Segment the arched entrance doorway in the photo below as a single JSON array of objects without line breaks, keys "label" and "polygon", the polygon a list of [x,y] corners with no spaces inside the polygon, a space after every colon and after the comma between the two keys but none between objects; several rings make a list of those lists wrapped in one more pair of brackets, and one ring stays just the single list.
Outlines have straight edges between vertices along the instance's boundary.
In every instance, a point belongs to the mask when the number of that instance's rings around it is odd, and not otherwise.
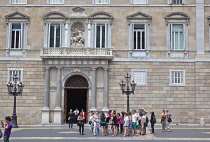
[{"label": "arched entrance doorway", "polygon": [[75,110],[75,108],[78,108],[81,112],[81,108],[82,109],[87,112],[88,107],[87,109],[88,103],[87,105],[88,95],[88,81],[83,76],[79,75],[76,75],[72,76],[68,79],[67,80],[65,84],[65,91],[64,104],[64,108],[65,112],[64,115],[65,120],[63,121],[67,122],[68,120],[68,113],[70,109]]}]

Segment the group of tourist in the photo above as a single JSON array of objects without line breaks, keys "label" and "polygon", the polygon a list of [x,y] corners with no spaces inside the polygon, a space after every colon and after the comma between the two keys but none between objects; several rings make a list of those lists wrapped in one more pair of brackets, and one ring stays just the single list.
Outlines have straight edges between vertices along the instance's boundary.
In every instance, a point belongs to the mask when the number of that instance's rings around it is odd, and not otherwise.
[{"label": "group of tourist", "polygon": [[[100,127],[101,129],[101,133],[104,137],[111,134],[113,136],[117,136],[118,134],[122,134],[123,136],[127,136],[134,135],[132,136],[145,135],[146,133],[146,127],[151,124],[151,132],[153,135],[154,131],[154,126],[156,122],[156,117],[154,113],[155,112],[151,112],[151,115],[148,119],[148,112],[144,109],[143,108],[138,111],[134,110],[131,112],[126,113],[126,112],[117,113],[115,110],[111,110],[107,113],[101,112],[95,112],[91,111],[90,114],[89,123],[91,126],[91,130],[94,136],[96,136],[100,134]],[[72,128],[73,124],[77,122],[77,126],[79,126],[79,133],[80,135],[84,135],[84,123],[85,125],[87,115],[86,114],[82,109],[80,113],[77,108],[73,113],[71,109],[68,118],[69,122],[69,128]],[[170,123],[172,122],[171,115],[170,115],[168,110],[163,110],[163,113],[161,113],[161,120],[162,128],[163,132],[166,131],[170,132]]]}]

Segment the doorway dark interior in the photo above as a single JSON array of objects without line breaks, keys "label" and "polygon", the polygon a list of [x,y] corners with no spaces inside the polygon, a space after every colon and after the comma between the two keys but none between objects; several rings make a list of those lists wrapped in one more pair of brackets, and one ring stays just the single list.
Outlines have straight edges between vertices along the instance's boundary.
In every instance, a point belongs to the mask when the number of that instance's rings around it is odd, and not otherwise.
[{"label": "doorway dark interior", "polygon": [[66,119],[66,123],[68,120],[68,113],[71,108],[73,111],[77,108],[78,108],[80,112],[82,108],[83,110],[84,108],[85,113],[87,109],[87,89],[67,89],[67,108],[66,106],[67,111],[66,109],[67,114]]}]

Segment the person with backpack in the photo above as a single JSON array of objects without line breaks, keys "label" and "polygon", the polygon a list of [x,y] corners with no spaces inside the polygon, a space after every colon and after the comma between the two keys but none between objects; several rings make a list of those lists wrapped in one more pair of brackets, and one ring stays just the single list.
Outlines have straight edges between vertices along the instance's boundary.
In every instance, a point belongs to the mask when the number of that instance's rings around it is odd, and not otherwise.
[{"label": "person with backpack", "polygon": [[151,117],[150,121],[151,125],[151,130],[152,130],[151,134],[154,134],[154,126],[156,122],[156,118],[153,111],[152,113],[151,111]]},{"label": "person with backpack", "polygon": [[169,110],[166,110],[166,128],[169,133],[170,131],[170,123],[172,122],[171,115],[170,113],[169,115]]}]

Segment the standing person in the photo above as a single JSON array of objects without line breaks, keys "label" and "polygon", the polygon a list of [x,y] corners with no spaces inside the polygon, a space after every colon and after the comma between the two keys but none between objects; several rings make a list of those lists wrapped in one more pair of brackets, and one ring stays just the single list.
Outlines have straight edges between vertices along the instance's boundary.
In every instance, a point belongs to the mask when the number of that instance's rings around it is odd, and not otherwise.
[{"label": "standing person", "polygon": [[84,135],[84,117],[82,112],[79,113],[81,114],[79,114],[77,119],[78,121],[79,130],[80,136],[81,134]]},{"label": "standing person", "polygon": [[2,120],[1,122],[2,126],[3,127],[5,131],[4,132],[4,142],[9,142],[9,139],[11,134],[12,126],[11,122],[11,118],[12,117],[8,116],[6,117],[5,118],[5,122],[6,122],[5,124]]},{"label": "standing person", "polygon": [[137,136],[137,123],[138,117],[136,113],[136,110],[133,110],[132,113],[132,126],[133,132],[133,136]]},{"label": "standing person", "polygon": [[86,113],[83,108],[81,111],[83,113],[84,119],[84,123],[86,123],[87,114]]},{"label": "standing person", "polygon": [[89,123],[91,126],[91,131],[93,134],[94,124],[94,120],[93,122],[94,118],[94,112],[92,111],[91,110]]},{"label": "standing person", "polygon": [[108,113],[111,118],[112,116],[112,110],[108,110],[110,111]]},{"label": "standing person", "polygon": [[169,110],[166,110],[166,128],[169,133],[170,131],[170,123],[172,122],[171,115],[170,113],[169,115]]},{"label": "standing person", "polygon": [[107,132],[106,131],[106,117],[104,113],[102,112],[101,116],[100,117],[100,124],[102,128],[102,136],[106,136]]},{"label": "standing person", "polygon": [[151,112],[151,120],[150,118],[151,127],[152,131],[151,134],[154,134],[154,126],[156,122],[156,118],[154,112]]},{"label": "standing person", "polygon": [[117,113],[117,123],[116,121],[118,132],[122,133],[123,129],[123,125],[122,118],[120,115],[120,113]]},{"label": "standing person", "polygon": [[118,131],[117,130],[117,120],[116,111],[114,110],[112,115],[113,115],[112,121],[113,127],[113,136],[117,136]]},{"label": "standing person", "polygon": [[162,131],[164,132],[166,128],[166,114],[164,109],[163,112],[161,113],[161,117]]},{"label": "standing person", "polygon": [[129,134],[129,122],[130,124],[129,120],[130,122],[129,118],[129,114],[128,113],[124,113],[124,126],[123,124],[124,128],[124,135],[122,136],[128,136]]},{"label": "standing person", "polygon": [[99,134],[99,123],[98,125],[99,121],[99,117],[98,112],[95,112],[94,119],[93,118],[94,127],[93,131],[94,135],[95,136]]},{"label": "standing person", "polygon": [[106,136],[109,135],[109,128],[108,130],[110,122],[111,118],[109,115],[110,114],[107,114],[106,121]]},{"label": "standing person", "polygon": [[76,110],[72,113],[74,113],[74,122],[76,125],[77,121],[77,118],[79,114],[79,111],[77,107]]},{"label": "standing person", "polygon": [[74,119],[74,115],[71,108],[70,111],[68,114],[68,118],[69,128],[73,128]]},{"label": "standing person", "polygon": [[129,136],[131,132],[132,135],[132,112],[128,112],[129,122],[128,130],[128,134]]}]

